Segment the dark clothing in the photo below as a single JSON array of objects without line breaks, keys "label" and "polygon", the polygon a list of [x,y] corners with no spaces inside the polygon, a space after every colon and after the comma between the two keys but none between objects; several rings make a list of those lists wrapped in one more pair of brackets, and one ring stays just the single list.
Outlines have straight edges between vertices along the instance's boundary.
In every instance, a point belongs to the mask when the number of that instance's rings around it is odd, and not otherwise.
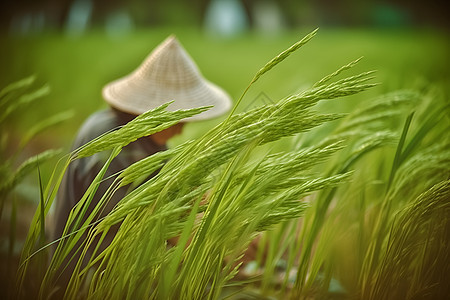
[{"label": "dark clothing", "polygon": [[[72,162],[67,169],[57,195],[55,212],[53,233],[52,236],[53,240],[61,237],[68,217],[71,210],[74,206],[81,198],[110,155],[108,150],[89,157],[78,159]],[[131,143],[122,149],[120,153],[111,163],[105,174],[104,179],[109,178],[101,183],[93,199],[89,212],[93,209],[102,196],[117,176],[117,172],[146,157],[155,153],[166,149],[166,147],[155,144],[150,137],[143,137]],[[117,129],[131,120],[133,116],[121,113],[112,109],[107,109],[96,113],[89,117],[82,126],[74,142],[73,149],[80,147],[89,141],[110,130]],[[109,213],[114,206],[125,196],[128,191],[128,187],[123,187],[116,191],[107,206],[102,213],[100,217],[104,216]],[[110,243],[114,236],[116,230],[110,230],[101,248],[104,248]],[[69,266],[69,270],[74,269]]]}]

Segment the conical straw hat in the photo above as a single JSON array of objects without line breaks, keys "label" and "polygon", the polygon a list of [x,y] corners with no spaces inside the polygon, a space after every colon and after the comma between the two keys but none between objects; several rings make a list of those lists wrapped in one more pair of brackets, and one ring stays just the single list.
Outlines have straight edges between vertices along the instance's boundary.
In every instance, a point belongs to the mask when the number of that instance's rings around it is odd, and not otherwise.
[{"label": "conical straw hat", "polygon": [[155,48],[139,67],[130,74],[106,85],[103,89],[103,97],[110,105],[122,111],[133,114],[138,115],[170,101],[174,100],[167,110],[187,109],[213,105],[211,109],[200,114],[184,120],[184,121],[203,120],[212,118],[222,115],[230,109],[232,102],[228,94],[221,88],[205,79],[192,59],[174,36],[170,36],[156,48]]}]

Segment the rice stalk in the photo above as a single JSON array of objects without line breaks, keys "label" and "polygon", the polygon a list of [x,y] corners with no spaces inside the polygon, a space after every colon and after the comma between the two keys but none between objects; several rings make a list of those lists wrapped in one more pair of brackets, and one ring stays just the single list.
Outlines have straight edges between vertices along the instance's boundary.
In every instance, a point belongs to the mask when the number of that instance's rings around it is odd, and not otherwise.
[{"label": "rice stalk", "polygon": [[318,30],[318,28],[317,28],[300,40],[282,52],[267,63],[255,74],[250,84],[251,84],[257,81],[262,75],[270,70],[278,64],[282,62],[284,60],[294,52],[311,40],[316,34]]},{"label": "rice stalk", "polygon": [[449,294],[448,280],[447,275],[450,271],[448,263],[450,245],[448,241],[448,231],[450,220],[450,206],[448,200],[450,196],[450,182],[446,180],[435,185],[417,198],[397,215],[390,231],[387,245],[383,254],[382,262],[378,265],[374,278],[373,284],[366,287],[370,290],[368,299],[443,299]]},{"label": "rice stalk", "polygon": [[[412,105],[417,98],[416,94],[408,91],[401,91],[383,96],[352,112],[337,128],[334,134],[328,136],[322,141],[316,142],[320,145],[326,145],[337,140],[343,140],[350,145],[340,156],[336,156],[335,162],[329,164],[328,174],[340,174],[354,168],[357,163],[376,150],[389,145],[395,145],[398,138],[394,132],[386,130],[389,119],[393,114],[397,115]],[[297,253],[301,251],[297,276],[292,295],[293,298],[308,294],[316,280],[317,270],[325,261],[327,256],[319,253],[325,253],[323,247],[327,248],[327,244],[332,243],[331,239],[326,242],[327,237],[322,237],[324,231],[328,227],[326,219],[331,204],[338,190],[334,188],[330,190],[321,192],[315,200],[313,207],[306,215],[301,234],[292,253]],[[295,255],[290,255],[288,262],[288,271],[294,266]],[[346,78],[339,82],[348,82]],[[336,210],[338,212],[346,213],[344,211]]]},{"label": "rice stalk", "polygon": [[[215,169],[222,165],[224,161],[229,160],[230,155],[230,151],[236,152],[242,146],[248,145],[248,137],[252,135],[255,145],[260,145],[270,140],[277,139],[282,135],[292,134],[287,127],[293,125],[292,122],[286,122],[286,131],[280,130],[270,132],[267,128],[271,128],[275,129],[275,126],[265,120],[258,120],[258,126],[249,125],[245,130],[252,132],[249,134],[243,130],[235,129],[229,133],[224,133],[230,137],[225,139],[217,140],[216,145],[208,145],[204,151],[205,155],[199,157],[186,166],[180,164],[174,165],[183,167],[176,176],[171,175],[175,173],[173,169],[169,170],[164,166],[159,174],[148,182],[143,184],[139,192],[139,197],[136,197],[138,194],[132,193],[123,200],[118,206],[105,220],[105,226],[109,226],[123,219],[123,225],[128,222],[131,217],[140,209],[145,209],[145,206],[149,207],[154,219],[164,220],[166,217],[162,210],[158,210],[158,206],[168,200],[164,200],[166,193],[170,194],[172,199],[176,199],[175,194],[181,190],[181,191],[187,187],[194,187],[206,181],[198,179],[207,177]],[[287,201],[294,198],[300,198],[303,194],[318,188],[322,188],[327,184],[333,182],[336,184],[342,181],[343,177],[339,176],[334,178],[323,181],[312,180],[291,190],[281,193],[279,197],[274,202],[273,198],[267,200],[268,209],[260,206],[254,211],[273,211],[273,213],[263,217],[259,223],[254,221],[259,219],[254,214],[250,214],[249,220],[252,220],[252,227],[259,228],[259,230],[263,230],[278,222],[286,218],[293,218],[298,217],[301,212],[305,208],[296,201],[291,202]],[[239,203],[228,202],[224,199],[239,199],[234,197],[229,198],[224,195],[229,192],[236,189],[231,189],[232,185],[230,179],[226,179],[218,182],[229,182],[227,185],[220,188],[222,194],[213,191],[212,194],[219,198],[209,199],[207,198],[210,202],[217,203],[211,207],[212,211],[206,210],[205,216],[210,217],[203,220],[210,220],[215,226],[209,226],[207,222],[199,227],[200,232],[206,232],[211,228],[215,228],[214,232],[236,232],[236,230],[220,230],[220,224],[226,224],[232,227],[235,226],[242,227],[242,224],[249,224],[251,223],[239,221],[230,222],[230,220],[222,221],[220,218],[214,222],[215,216],[219,217],[228,215],[232,217],[236,213],[215,213],[219,208],[224,209],[232,208]],[[212,257],[216,259],[225,257],[230,250],[215,250],[216,255],[211,253],[212,249],[207,242],[203,242],[204,245],[199,248],[202,242],[194,242],[197,241],[205,241],[206,234],[201,234],[194,240],[193,248],[192,253],[196,253],[196,259],[189,263],[185,261],[182,266],[189,270],[189,274],[216,274],[220,274],[220,270],[213,271],[208,269],[216,265],[212,262],[208,262],[208,257]],[[215,279],[209,277],[199,280],[198,284],[191,287],[180,294],[197,295],[198,298],[205,292],[204,287],[207,282],[213,281],[217,281],[220,276]],[[154,191],[156,192],[159,182],[167,182],[164,189],[165,193],[159,193],[159,196],[152,201],[146,200],[150,195],[154,195]],[[307,128],[319,125],[322,121],[316,123],[308,124],[312,121],[304,120],[294,128],[300,128],[296,130],[304,130],[301,125]],[[174,183],[170,186],[171,180],[168,179],[166,174],[170,174],[172,179],[177,177],[177,180],[182,182],[187,179],[188,184],[182,186],[178,186]],[[283,124],[283,120],[276,118],[272,115],[267,115],[267,117],[272,123],[279,119],[279,123]],[[125,263],[117,263],[114,264],[108,263],[107,268],[118,266]],[[215,245],[220,245],[220,239],[214,238],[214,242],[210,242]],[[203,262],[201,266],[208,268],[205,270],[197,270],[200,266],[199,261]],[[232,243],[228,243],[226,249],[234,249]],[[134,241],[142,243],[142,239],[133,238]],[[106,269],[105,272],[112,274],[113,270]],[[186,265],[196,266],[194,269],[186,267]],[[130,235],[124,234],[119,237],[130,237]],[[138,199],[141,204],[133,205]],[[236,134],[238,133],[243,134],[246,139]],[[138,218],[142,219],[144,217],[137,213]],[[325,116],[326,120],[330,120],[329,116]],[[236,164],[232,164],[232,168],[236,168]],[[261,126],[265,126],[264,130],[261,130]],[[115,220],[108,223],[108,219]],[[126,216],[124,220],[120,215]],[[133,248],[139,247],[137,243]],[[313,120],[312,114],[309,119]],[[190,277],[185,275],[184,279]],[[147,262],[147,269],[150,267]],[[266,121],[269,125],[264,125]],[[292,210],[294,204],[296,208]],[[119,213],[119,217],[114,215]],[[179,282],[184,282],[182,278]],[[275,210],[278,206],[279,211]],[[295,101],[297,98],[291,98]],[[150,238],[153,235],[149,233]],[[123,245],[125,241],[119,244]],[[255,133],[261,132],[258,134],[250,134]],[[236,147],[230,148],[231,145]],[[296,186],[298,181],[294,183]],[[247,210],[251,210],[250,206]],[[254,113],[249,111],[249,114]],[[202,252],[198,249],[203,249]],[[235,237],[239,240],[241,238]],[[244,215],[246,214],[241,211]],[[184,153],[183,151],[180,155]],[[239,172],[234,173],[239,174]],[[147,188],[147,183],[149,184]]]},{"label": "rice stalk", "polygon": [[43,120],[36,124],[27,131],[22,139],[20,143],[19,149],[21,149],[33,138],[40,133],[49,128],[66,121],[71,118],[73,117],[74,113],[73,111],[66,111],[64,112],[58,113]]},{"label": "rice stalk", "polygon": [[61,150],[48,150],[29,158],[25,161],[17,168],[12,176],[8,178],[0,184],[0,193],[3,195],[12,190],[19,182],[23,180],[24,177],[34,170],[41,164],[61,154]]},{"label": "rice stalk", "polygon": [[6,105],[8,100],[12,100],[10,99],[5,99],[5,96],[17,90],[22,90],[25,88],[29,87],[36,80],[36,76],[33,75],[28,77],[12,83],[5,87],[0,90],[0,98],[2,101],[0,102],[2,105]]},{"label": "rice stalk", "polygon": [[[325,123],[343,118],[342,114],[320,114],[311,109],[320,101],[356,94],[374,86],[366,81],[372,80],[372,72],[366,72],[330,83],[326,80],[308,90],[282,99],[277,103],[236,115],[231,113],[227,120],[197,140],[140,162],[123,171],[90,216],[84,214],[109,163],[124,146],[142,136],[148,135],[168,127],[208,108],[171,112],[164,111],[170,103],[143,114],[121,128],[101,136],[72,153],[64,167],[72,160],[113,148],[110,158],[71,214],[41,288],[40,297],[45,299],[49,294],[60,269],[67,259],[73,259],[73,250],[78,254],[76,267],[64,295],[69,299],[76,298],[81,291],[86,298],[154,298],[161,296],[180,299],[217,298],[224,285],[235,276],[239,269],[239,260],[246,247],[257,234],[281,223],[301,216],[307,206],[302,199],[312,192],[324,189],[332,191],[352,174],[344,167],[340,172],[323,176],[311,172],[312,168],[342,148],[342,144],[335,143],[319,145],[295,154],[281,153],[267,156],[267,160],[254,162],[252,155],[257,148],[268,143],[309,131]],[[140,179],[142,170],[153,173],[165,159],[169,159],[156,176],[143,182],[123,198],[110,214],[97,222],[95,217],[117,187]],[[251,84],[314,36],[314,32],[275,58],[256,74]],[[104,251],[98,248],[97,239],[101,240],[112,227],[119,224],[120,228],[111,244]],[[46,203],[51,203],[62,175],[56,174],[44,193]],[[167,239],[182,235],[179,244],[168,245]],[[91,256],[86,264],[82,263],[90,249],[94,249],[95,256]],[[24,261],[29,261],[32,247],[28,246],[24,254]],[[39,225],[35,222],[30,234],[30,244]],[[295,174],[288,180],[282,180],[288,174]],[[350,63],[344,70],[356,63]]]},{"label": "rice stalk", "polygon": [[313,31],[287,49],[282,52],[267,63],[256,73],[248,86],[236,103],[233,108],[227,120],[231,117],[242,100],[244,96],[251,86],[264,74],[280,63],[293,53],[312,39],[316,35],[318,28]]},{"label": "rice stalk", "polygon": [[[30,93],[22,95],[15,101],[13,102],[8,101],[8,102],[4,100],[4,103],[6,103],[6,107],[4,108],[0,114],[0,123],[4,122],[8,116],[9,116],[19,109],[42,97],[47,95],[50,91],[50,87],[48,85],[44,85],[44,86]],[[5,92],[2,94],[6,94]]]},{"label": "rice stalk", "polygon": [[349,63],[348,64],[343,66],[331,74],[328,75],[323,78],[319,81],[314,84],[313,87],[317,87],[323,85],[323,84],[337,76],[344,71],[350,69],[356,65],[363,57],[361,57],[356,60]]},{"label": "rice stalk", "polygon": [[[381,206],[378,219],[377,224],[373,233],[373,237],[364,262],[363,268],[362,289],[364,292],[363,296],[367,297],[368,286],[371,286],[376,267],[379,265],[379,254],[383,246],[387,234],[386,229],[392,221],[392,216],[398,207],[407,200],[416,197],[417,193],[428,189],[432,185],[447,177],[449,161],[448,145],[448,135],[443,142],[422,150],[408,160],[407,157],[413,148],[408,149],[408,155],[403,155],[407,129],[411,123],[412,114],[406,121],[401,140],[398,146],[387,184],[387,191]],[[418,131],[421,140],[428,132],[424,131],[422,126]],[[426,123],[424,123],[430,131],[433,128]],[[418,145],[417,140],[413,139],[413,144]]]},{"label": "rice stalk", "polygon": [[193,116],[209,109],[211,107],[203,107],[186,110],[179,110],[174,112],[164,111],[173,101],[171,101],[158,107],[140,115],[119,129],[100,136],[77,149],[74,154],[76,158],[80,158],[92,155],[92,154],[117,147],[123,147],[141,137],[150,135],[172,126],[179,122],[181,120]]}]

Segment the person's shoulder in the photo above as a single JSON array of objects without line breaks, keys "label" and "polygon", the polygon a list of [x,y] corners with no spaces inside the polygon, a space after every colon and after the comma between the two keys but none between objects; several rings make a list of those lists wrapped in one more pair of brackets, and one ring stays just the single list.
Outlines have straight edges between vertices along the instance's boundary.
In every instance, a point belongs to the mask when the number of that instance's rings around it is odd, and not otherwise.
[{"label": "person's shoulder", "polygon": [[99,127],[104,127],[110,125],[110,124],[114,126],[117,122],[117,118],[113,111],[110,109],[105,109],[93,113],[89,116],[83,124],[81,128],[87,127],[86,128],[101,126]]},{"label": "person's shoulder", "polygon": [[79,146],[107,132],[120,126],[120,124],[114,112],[110,109],[106,109],[104,110],[98,111],[90,115],[82,125],[79,130],[76,139],[75,146]]}]

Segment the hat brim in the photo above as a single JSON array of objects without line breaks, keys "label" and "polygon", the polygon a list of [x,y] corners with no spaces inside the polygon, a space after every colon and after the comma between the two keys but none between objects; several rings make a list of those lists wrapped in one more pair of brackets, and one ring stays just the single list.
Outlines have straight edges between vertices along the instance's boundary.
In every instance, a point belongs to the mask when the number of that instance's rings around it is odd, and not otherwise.
[{"label": "hat brim", "polygon": [[187,89],[183,88],[162,89],[154,83],[132,80],[133,73],[130,75],[114,81],[106,85],[103,89],[102,94],[105,101],[112,106],[122,111],[135,115],[139,115],[149,110],[171,101],[175,101],[167,109],[171,111],[196,108],[204,106],[213,106],[211,109],[189,118],[184,119],[183,121],[192,121],[205,120],[217,117],[224,114],[229,111],[232,105],[232,101],[225,91],[213,83],[205,80],[198,84]]}]

